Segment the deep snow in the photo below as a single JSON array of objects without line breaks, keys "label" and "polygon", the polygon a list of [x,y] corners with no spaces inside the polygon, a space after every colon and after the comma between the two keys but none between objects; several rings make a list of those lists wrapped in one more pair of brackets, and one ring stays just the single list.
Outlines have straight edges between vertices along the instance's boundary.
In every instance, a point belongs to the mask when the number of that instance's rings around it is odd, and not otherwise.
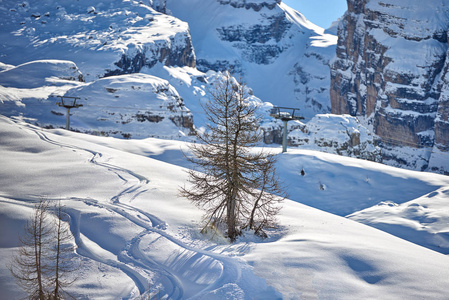
[{"label": "deep snow", "polygon": [[[273,105],[256,97],[278,104],[299,105],[308,118],[329,109],[328,93],[320,88],[329,78],[327,63],[335,51],[336,36],[326,32],[283,4],[270,11],[263,7],[262,13],[220,5],[215,1],[167,1],[175,17],[158,13],[140,1],[123,1],[118,7],[114,1],[95,2],[95,8],[88,0],[55,2],[43,0],[39,2],[8,3],[0,9],[0,37],[8,41],[0,51],[0,113],[14,118],[0,117],[0,299],[17,299],[25,296],[6,268],[19,245],[18,236],[32,211],[33,203],[42,197],[65,204],[70,217],[74,243],[82,263],[77,283],[68,290],[79,299],[139,299],[141,295],[168,299],[446,299],[449,280],[449,178],[440,175],[407,171],[359,160],[318,152],[314,144],[279,155],[278,172],[289,193],[279,217],[279,228],[268,232],[269,237],[263,241],[247,233],[231,246],[221,235],[200,235],[202,213],[185,199],[178,197],[178,188],[186,183],[188,164],[181,150],[187,151],[188,129],[177,126],[166,118],[195,115],[194,123],[200,130],[205,121],[200,102],[207,98],[209,85],[221,75],[214,72],[203,73],[192,67],[167,66],[163,61],[141,68],[141,73],[100,79],[104,74],[117,68],[115,64],[123,54],[133,56],[140,50],[157,62],[156,52],[166,46],[183,49],[190,34],[188,25],[174,17],[189,21],[196,53],[203,59],[240,59],[251,52],[239,43],[222,42],[215,31],[223,26],[254,25],[267,21],[260,17],[285,17],[292,26],[281,45],[283,52],[269,64],[261,66],[247,60],[242,67],[255,94],[250,98],[266,111]],[[355,132],[370,142],[373,138],[353,117],[323,115],[308,124],[315,132],[291,134],[299,139],[337,140],[342,145]],[[124,140],[35,127],[30,122],[46,126],[64,126],[66,109],[56,107],[57,95],[80,96],[84,107],[72,111],[72,124],[76,129],[114,136],[157,137],[138,140]],[[160,122],[139,122],[136,113],[154,113],[166,119]],[[279,124],[265,116],[264,125],[279,129]],[[266,148],[280,154],[280,147]]]},{"label": "deep snow", "polygon": [[[0,202],[0,221],[1,225],[0,248],[1,300],[23,297],[5,266],[18,246],[17,236],[31,211],[32,202],[43,196],[51,200],[62,200],[68,209],[78,254],[83,261],[79,281],[68,290],[78,297],[97,299],[135,298],[144,293],[171,299],[316,299],[444,299],[449,281],[449,261],[447,256],[439,252],[430,236],[437,236],[443,253],[447,244],[448,178],[440,175],[401,170],[374,163],[311,151],[290,150],[279,157],[278,172],[287,185],[291,200],[286,200],[279,216],[279,228],[269,232],[269,238],[261,241],[248,233],[232,246],[218,236],[204,236],[199,233],[202,213],[186,200],[177,196],[178,187],[184,184],[187,176],[182,166],[188,167],[180,151],[187,148],[184,142],[158,139],[125,140],[87,135],[60,130],[45,130],[16,119],[1,116],[0,121]],[[391,231],[400,238],[352,220],[369,223],[382,222],[384,231],[395,227],[400,216],[402,230]],[[410,213],[396,213],[390,209],[408,204]],[[419,211],[428,211],[426,219]],[[280,152],[279,147],[270,150]],[[299,173],[303,167],[305,176]],[[350,219],[343,217],[351,213]]]}]

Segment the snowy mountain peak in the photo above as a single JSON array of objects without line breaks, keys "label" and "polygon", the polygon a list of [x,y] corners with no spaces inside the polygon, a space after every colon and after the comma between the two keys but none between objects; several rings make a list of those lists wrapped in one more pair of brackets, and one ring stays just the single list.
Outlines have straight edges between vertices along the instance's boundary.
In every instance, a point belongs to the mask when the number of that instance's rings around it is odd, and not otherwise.
[{"label": "snowy mountain peak", "polygon": [[330,112],[329,91],[326,86],[330,85],[330,79],[328,62],[335,55],[335,36],[325,34],[323,29],[307,21],[305,17],[278,1],[269,1],[187,0],[167,0],[167,6],[174,16],[189,24],[197,60],[197,68],[204,72],[210,70],[219,71],[231,69],[237,77],[242,77],[253,90],[255,95],[264,101],[278,105],[300,107],[304,116],[311,117],[318,112],[323,113]]}]

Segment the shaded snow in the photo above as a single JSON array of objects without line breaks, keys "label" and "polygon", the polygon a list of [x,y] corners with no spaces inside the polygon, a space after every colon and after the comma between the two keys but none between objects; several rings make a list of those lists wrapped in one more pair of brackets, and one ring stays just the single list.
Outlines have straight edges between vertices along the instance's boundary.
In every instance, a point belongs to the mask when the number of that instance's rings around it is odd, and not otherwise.
[{"label": "shaded snow", "polygon": [[324,32],[324,29],[311,23],[300,13],[281,3],[270,9],[265,7],[258,11],[213,0],[204,1],[194,0],[169,0],[166,5],[172,12],[174,16],[189,23],[190,30],[199,68],[207,68],[215,70],[232,69],[237,77],[241,76],[248,85],[254,90],[254,94],[262,100],[280,106],[297,107],[301,108],[301,113],[309,118],[318,113],[330,112],[329,90],[325,87],[330,86],[330,76],[328,62],[335,54],[336,36]]},{"label": "shaded snow", "polygon": [[[311,151],[290,150],[279,157],[278,170],[281,178],[287,185],[291,200],[286,200],[279,216],[279,228],[268,232],[268,240],[260,240],[247,233],[232,245],[216,236],[212,241],[198,233],[202,213],[186,200],[177,196],[177,188],[185,183],[187,175],[179,165],[189,166],[182,158],[181,148],[186,149],[184,142],[158,139],[130,140],[98,137],[59,130],[43,130],[18,120],[0,117],[0,161],[1,165],[0,222],[3,226],[0,238],[1,263],[0,268],[2,299],[9,299],[23,296],[5,266],[18,245],[14,238],[30,212],[32,203],[42,195],[51,200],[62,200],[71,216],[72,232],[78,247],[76,253],[82,258],[81,279],[68,290],[76,295],[91,298],[136,298],[141,294],[179,299],[224,299],[331,298],[336,299],[385,298],[392,299],[445,299],[449,275],[447,256],[436,251],[434,241],[426,239],[437,231],[440,247],[449,243],[445,234],[449,179],[440,175],[402,170],[364,161]],[[361,222],[383,224],[385,230],[397,234],[400,238],[342,217],[350,213]],[[408,241],[400,232],[420,232]],[[417,222],[429,229],[423,234],[422,228],[407,225]],[[383,208],[385,219],[375,214],[377,207]],[[408,230],[393,231],[398,223]],[[322,208],[317,210],[298,202]],[[305,171],[304,177],[299,173],[302,167]],[[319,181],[325,188],[320,190]]]}]

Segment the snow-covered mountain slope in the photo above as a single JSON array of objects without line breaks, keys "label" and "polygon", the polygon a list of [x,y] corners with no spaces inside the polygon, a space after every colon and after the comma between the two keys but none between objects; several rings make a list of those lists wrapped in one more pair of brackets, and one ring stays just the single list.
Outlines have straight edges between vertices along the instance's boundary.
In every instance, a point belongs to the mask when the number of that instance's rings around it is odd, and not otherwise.
[{"label": "snow-covered mountain slope", "polygon": [[[67,112],[65,108],[56,106],[56,101],[62,102],[59,96],[78,97],[77,103],[84,106],[69,111],[72,115],[70,125],[72,129],[99,135],[110,135],[128,138],[133,137],[139,138],[153,136],[170,138],[186,136],[194,132],[193,117],[177,92],[167,81],[155,76],[140,74],[118,75],[96,80],[88,83],[84,83],[82,74],[72,61],[41,60],[20,65],[0,72],[0,92],[1,98],[0,113],[9,116],[16,116],[21,115],[27,118],[32,122],[45,127],[64,127]],[[74,100],[65,97],[66,104]]]},{"label": "snow-covered mountain slope", "polygon": [[58,1],[41,0],[37,1],[23,1],[17,2],[3,1],[0,10],[0,39],[7,42],[0,48],[0,56],[3,63],[18,65],[29,61],[47,59],[59,59],[74,61],[88,81],[108,75],[139,72],[143,66],[154,66],[158,61],[167,65],[195,66],[195,57],[187,24],[173,17],[156,11],[153,7],[163,11],[163,5],[157,1],[144,4],[143,1],[97,1],[83,0],[75,2],[66,0]]},{"label": "snow-covered mountain slope", "polygon": [[[0,90],[2,97],[1,113],[8,116],[22,115],[34,123],[48,127],[64,127],[66,109],[55,107],[60,95],[78,97],[82,108],[71,110],[73,130],[114,136],[131,137],[159,136],[176,138],[191,133],[194,126],[201,129],[205,120],[200,102],[208,98],[208,89],[218,75],[209,69],[222,69],[232,65],[248,84],[254,94],[252,101],[269,101],[261,107],[264,114],[271,105],[301,106],[303,114],[310,118],[315,114],[330,111],[328,62],[335,50],[336,37],[306,20],[304,16],[277,1],[184,1],[168,2],[168,10],[166,1],[78,1],[75,6],[70,0],[56,3],[44,0],[6,4],[0,8],[0,37],[7,42],[0,50],[1,63]],[[128,77],[97,81],[103,77],[118,76],[136,73],[143,73],[167,80],[171,91],[166,95],[160,90],[145,96],[152,88],[154,80],[143,76],[136,82]],[[266,115],[264,122],[270,124],[264,138],[266,143],[279,142],[283,123],[274,121]],[[197,60],[193,46],[201,53],[199,70],[195,68]],[[176,112],[166,108],[173,107],[170,101],[183,109]],[[157,110],[158,97],[168,98]],[[162,124],[153,120],[171,120],[173,124]],[[195,36],[195,45],[190,38],[190,28]],[[73,70],[73,76],[77,81],[68,81]],[[142,131],[134,125],[145,125]],[[114,87],[106,87],[113,81]],[[122,95],[110,92],[118,90]]]},{"label": "snow-covered mountain slope", "polygon": [[[68,90],[81,84],[82,76],[74,63],[69,61],[45,60],[47,61],[37,61],[17,66],[17,67],[10,65],[2,71],[0,71],[0,112],[5,115],[10,116],[17,116],[21,114],[27,117],[36,117],[41,120],[40,124],[54,124],[55,120],[51,118],[51,110],[44,101],[54,94],[63,94]],[[27,102],[28,99],[32,99],[31,103]]]},{"label": "snow-covered mountain slope", "polygon": [[163,137],[168,138],[185,136],[193,133],[193,122],[191,113],[185,106],[183,101],[177,92],[167,81],[154,76],[139,73],[133,74],[107,77],[73,89],[67,92],[64,96],[77,96],[84,100],[85,105],[77,110],[78,117],[73,124],[74,127],[85,132],[94,131],[108,135],[118,134],[128,138],[135,137],[139,138],[152,137]]},{"label": "snow-covered mountain slope", "polygon": [[265,101],[276,105],[301,108],[304,115],[309,118],[318,112],[325,113],[330,111],[329,93],[330,79],[328,62],[335,54],[336,36],[325,33],[323,29],[311,23],[302,15],[276,0],[253,1],[197,0],[167,0],[167,7],[174,16],[189,23],[197,60],[197,66],[201,71],[232,69],[237,76],[241,76],[254,91],[255,95]]},{"label": "snow-covered mountain slope", "polygon": [[[0,50],[1,69],[0,76],[1,113],[8,116],[22,115],[31,122],[48,127],[64,127],[66,110],[55,105],[61,100],[56,96],[69,96],[78,97],[82,108],[72,109],[71,128],[78,131],[126,137],[138,137],[159,136],[175,138],[193,133],[193,117],[186,107],[180,94],[167,82],[153,76],[139,75],[96,81],[104,77],[132,74],[157,66],[177,66],[189,68],[195,66],[195,56],[187,24],[165,13],[165,1],[79,1],[75,4],[71,1],[54,1],[40,0],[31,2],[3,2],[0,8],[0,38],[5,41]],[[200,100],[189,92],[186,97],[196,103]],[[136,125],[145,125],[141,128]]]},{"label": "snow-covered mountain slope", "polygon": [[348,9],[339,26],[338,35],[337,58],[331,63],[332,75],[331,94],[332,112],[339,114],[345,113],[364,118],[373,128],[374,133],[382,139],[384,145],[383,154],[385,163],[420,170],[428,170],[447,173],[449,169],[448,159],[443,159],[441,152],[447,152],[449,142],[448,107],[448,19],[449,7],[446,1],[426,1],[412,0],[408,1],[348,0]]},{"label": "snow-covered mountain slope", "polygon": [[[365,127],[354,117],[346,115],[318,114],[305,124],[299,124],[299,128],[292,130],[288,136],[288,141],[290,145],[297,146],[303,149],[311,149],[347,156],[365,159],[372,161],[381,161],[381,150],[376,144],[376,140],[372,133]],[[296,125],[290,124],[291,128]]]},{"label": "snow-covered mountain slope", "polygon": [[[71,110],[70,126],[72,130],[98,135],[133,138],[160,137],[178,139],[184,139],[201,129],[206,119],[201,103],[207,100],[213,84],[222,77],[223,73],[211,71],[206,74],[190,67],[169,67],[159,63],[152,68],[143,67],[140,73],[116,75],[85,82],[82,74],[73,62],[56,60],[39,60],[16,66],[8,65],[0,74],[0,113],[6,116],[22,116],[30,122],[43,127],[66,127],[66,108],[58,106],[63,95],[67,105],[72,101],[73,96],[79,98],[76,103],[83,106]],[[248,100],[259,105],[261,114],[268,116],[267,111],[273,106],[269,103],[262,103],[260,99],[250,94]],[[267,117],[265,122],[272,122],[271,118]],[[252,92],[248,87],[248,94]]]},{"label": "snow-covered mountain slope", "polygon": [[[177,197],[178,187],[184,184],[187,175],[182,168],[169,162],[185,164],[180,149],[186,149],[183,142],[157,139],[127,140],[93,136],[61,130],[45,130],[16,119],[12,120],[1,116],[0,121],[0,187],[0,221],[1,225],[0,246],[0,299],[19,298],[25,296],[16,285],[6,266],[19,245],[17,237],[30,214],[33,203],[43,196],[52,201],[61,200],[70,214],[72,231],[77,247],[76,253],[82,259],[79,280],[67,290],[77,297],[95,299],[138,298],[140,294],[173,299],[259,299],[300,298],[365,299],[369,298],[396,299],[445,299],[449,276],[449,257],[367,226],[287,199],[279,217],[279,228],[270,232],[267,240],[256,240],[248,233],[232,246],[216,236],[213,240],[199,234],[202,213],[185,199]],[[322,208],[342,214],[371,206],[386,199],[393,199],[400,203],[428,194],[444,211],[449,200],[444,188],[449,186],[449,180],[445,176],[401,170],[379,164],[310,151],[291,151],[280,156],[278,169],[282,178],[287,179],[292,200],[315,202],[311,195],[320,194]],[[367,195],[371,202],[364,204],[362,193],[367,185],[372,187]],[[444,213],[431,215],[444,224]],[[306,170],[305,177],[298,174],[301,166]],[[333,194],[338,194],[340,201],[334,201]],[[433,199],[429,191],[436,191]]]}]

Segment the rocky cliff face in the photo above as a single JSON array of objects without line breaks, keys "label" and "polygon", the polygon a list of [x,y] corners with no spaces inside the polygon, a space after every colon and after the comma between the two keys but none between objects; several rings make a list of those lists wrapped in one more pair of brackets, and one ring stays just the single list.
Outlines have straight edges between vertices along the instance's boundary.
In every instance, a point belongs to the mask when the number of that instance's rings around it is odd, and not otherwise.
[{"label": "rocky cliff face", "polygon": [[[431,165],[431,156],[435,149],[447,151],[449,138],[447,106],[448,47],[449,7],[446,1],[438,0],[427,2],[414,0],[410,1],[390,0],[383,1],[373,0],[348,0],[348,10],[339,25],[338,34],[337,56],[331,66],[331,96],[332,112],[338,114],[349,114],[359,117],[372,126],[373,130],[382,140],[384,160],[395,165],[400,164],[419,169],[431,169],[437,167]],[[400,152],[399,147],[414,148],[415,159],[407,159],[405,154]],[[444,165],[440,171],[445,172],[449,171]]]},{"label": "rocky cliff face", "polygon": [[323,29],[311,23],[302,15],[286,6],[279,0],[167,0],[167,8],[176,17],[189,23],[197,61],[197,68],[204,72],[209,70],[220,71],[231,69],[236,77],[241,77],[253,90],[255,95],[264,101],[280,106],[297,107],[301,109],[301,113],[310,119],[317,113],[330,113],[329,88],[330,84],[329,63],[335,52],[336,36],[325,33]]},{"label": "rocky cliff face", "polygon": [[[445,64],[441,73],[442,75],[438,85],[439,97],[437,113],[435,120],[435,144],[438,149],[442,151],[449,151],[449,48],[446,54],[446,59]],[[446,39],[449,40],[449,33],[448,31]]]},{"label": "rocky cliff face", "polygon": [[281,0],[267,0],[263,1],[245,0],[219,0],[219,3],[223,5],[227,5],[228,4],[235,8],[242,8],[251,9],[255,11],[260,11],[262,8],[266,8],[270,10],[275,9],[276,5],[281,3]]}]

